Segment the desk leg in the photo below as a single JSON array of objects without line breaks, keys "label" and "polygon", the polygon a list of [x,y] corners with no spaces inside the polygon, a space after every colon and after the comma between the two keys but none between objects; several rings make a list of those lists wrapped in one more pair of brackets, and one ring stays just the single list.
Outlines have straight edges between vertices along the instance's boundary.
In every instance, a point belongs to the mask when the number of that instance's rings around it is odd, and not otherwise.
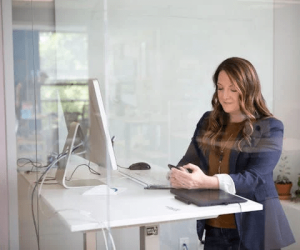
[{"label": "desk leg", "polygon": [[160,249],[159,234],[159,226],[157,225],[150,225],[148,226],[141,226],[140,229],[140,250],[150,250],[154,249],[158,250]]},{"label": "desk leg", "polygon": [[97,235],[96,231],[88,231],[90,232],[85,232],[84,235],[84,248],[82,249],[87,250],[96,250],[97,248]]}]

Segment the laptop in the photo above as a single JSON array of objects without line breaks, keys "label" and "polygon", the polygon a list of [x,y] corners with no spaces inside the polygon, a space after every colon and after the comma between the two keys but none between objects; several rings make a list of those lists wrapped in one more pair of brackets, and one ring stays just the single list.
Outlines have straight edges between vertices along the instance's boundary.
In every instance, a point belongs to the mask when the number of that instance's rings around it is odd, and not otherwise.
[{"label": "laptop", "polygon": [[175,198],[187,204],[194,204],[198,206],[205,206],[222,205],[226,205],[234,203],[242,203],[247,201],[247,200],[243,198],[218,189],[171,189],[170,192],[175,195]]}]

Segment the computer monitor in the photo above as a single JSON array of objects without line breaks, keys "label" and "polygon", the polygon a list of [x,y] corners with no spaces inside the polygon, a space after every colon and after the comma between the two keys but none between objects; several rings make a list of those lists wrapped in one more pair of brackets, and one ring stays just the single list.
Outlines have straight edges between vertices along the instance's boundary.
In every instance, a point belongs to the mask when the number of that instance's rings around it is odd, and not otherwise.
[{"label": "computer monitor", "polygon": [[68,135],[68,130],[66,121],[65,117],[65,113],[64,113],[60,96],[59,92],[58,91],[56,92],[57,98],[57,138],[56,138],[58,142],[58,151],[56,152],[62,152],[64,147],[64,144]]},{"label": "computer monitor", "polygon": [[102,98],[99,83],[97,79],[90,79],[88,83],[89,93],[89,112],[90,116],[89,137],[89,150],[88,155],[90,161],[108,169],[109,168],[112,170],[117,170],[117,165],[115,155],[113,149],[111,138],[109,133],[107,116],[106,115]]},{"label": "computer monitor", "polygon": [[86,186],[92,186],[104,184],[97,179],[87,179],[67,180],[66,176],[69,166],[71,157],[79,153],[79,155],[87,159],[87,160],[107,169],[112,170],[117,170],[117,166],[110,135],[109,134],[107,119],[101,95],[99,83],[96,79],[91,79],[88,81],[89,95],[89,133],[87,138],[83,133],[79,122],[72,122],[70,125],[67,137],[65,141],[64,147],[61,153],[66,155],[65,158],[58,162],[58,166],[55,178],[60,184],[67,188]]}]

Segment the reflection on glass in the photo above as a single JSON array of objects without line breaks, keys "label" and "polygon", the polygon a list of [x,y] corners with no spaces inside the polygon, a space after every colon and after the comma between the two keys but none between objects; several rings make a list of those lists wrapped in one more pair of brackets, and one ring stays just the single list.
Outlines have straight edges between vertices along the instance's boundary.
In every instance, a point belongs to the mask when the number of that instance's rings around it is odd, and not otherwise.
[{"label": "reflection on glass", "polygon": [[[118,164],[126,167],[133,162],[142,161],[166,167],[168,163],[176,164],[184,153],[200,116],[206,111],[211,109],[209,104],[213,92],[212,75],[219,62],[230,56],[238,56],[248,58],[258,70],[262,86],[262,91],[271,110],[275,107],[274,115],[284,117],[288,122],[297,112],[296,89],[298,59],[295,53],[298,45],[298,29],[294,22],[298,5],[292,1],[273,5],[273,1],[200,1],[196,0],[178,1],[133,1],[124,0],[106,1],[67,1],[63,0],[49,1],[13,1],[13,16],[15,27],[13,32],[15,93],[16,97],[17,136],[18,158],[24,157],[47,164],[49,155],[61,152],[61,141],[67,131],[61,131],[64,123],[68,126],[73,121],[79,121],[85,135],[89,133],[89,113],[87,83],[88,78],[98,78],[109,122],[110,135],[115,137],[114,148]],[[297,119],[285,125],[286,134],[290,139],[297,135]],[[284,140],[291,152],[296,152],[297,141]],[[285,99],[285,104],[275,99],[278,94]],[[173,249],[177,247],[171,241],[166,243]],[[173,236],[166,239],[177,237],[175,230],[170,230]],[[294,156],[292,160],[297,166],[297,160]],[[57,103],[61,100],[61,109]]]},{"label": "reflection on glass", "polygon": [[[81,79],[87,79],[87,36],[82,33],[60,33],[40,31],[20,30],[14,30],[14,49],[16,100],[16,114],[18,122],[17,136],[18,152],[18,157],[25,157],[47,164],[47,156],[59,153],[57,143],[58,139],[55,132],[58,128],[57,108],[57,98],[60,97],[68,127],[71,121],[81,121],[86,126],[87,114],[87,104],[88,100],[87,83]],[[35,147],[35,141],[37,141],[37,147]]]},{"label": "reflection on glass", "polygon": [[87,35],[84,33],[75,33],[63,32],[59,33],[55,32],[39,32],[39,42],[40,66],[41,72],[46,72],[50,80],[61,81],[67,80],[88,79],[88,60],[87,56],[88,48]]}]

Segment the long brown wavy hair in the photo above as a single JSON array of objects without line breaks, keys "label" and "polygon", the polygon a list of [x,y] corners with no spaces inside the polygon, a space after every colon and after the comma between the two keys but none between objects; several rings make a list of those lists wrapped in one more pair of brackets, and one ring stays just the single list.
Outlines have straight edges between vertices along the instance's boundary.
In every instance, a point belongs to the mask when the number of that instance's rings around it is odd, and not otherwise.
[{"label": "long brown wavy hair", "polygon": [[253,123],[259,119],[267,118],[272,116],[266,105],[265,101],[262,95],[260,81],[254,66],[248,61],[242,58],[234,57],[225,60],[218,66],[213,76],[213,81],[216,88],[211,101],[213,109],[208,119],[207,128],[200,143],[205,148],[216,147],[216,142],[220,139],[225,128],[229,120],[229,115],[223,109],[219,101],[217,91],[218,93],[217,86],[219,73],[224,70],[239,94],[239,103],[240,109],[245,118],[242,130],[242,138],[239,142],[238,147],[241,151],[241,141],[244,140],[250,145],[250,137],[253,132]]}]

